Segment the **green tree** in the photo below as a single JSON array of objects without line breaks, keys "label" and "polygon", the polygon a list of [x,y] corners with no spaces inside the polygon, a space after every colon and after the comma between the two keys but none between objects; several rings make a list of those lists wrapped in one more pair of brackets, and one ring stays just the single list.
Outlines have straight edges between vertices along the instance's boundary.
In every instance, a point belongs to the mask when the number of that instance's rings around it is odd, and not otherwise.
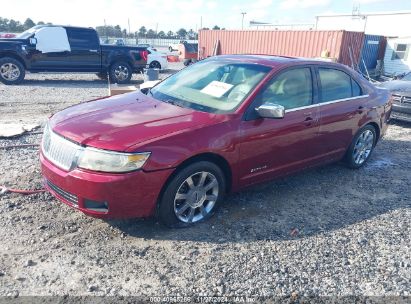
[{"label": "green tree", "polygon": [[193,39],[195,36],[195,31],[194,33],[193,29],[191,29],[188,31],[188,35],[190,39]]},{"label": "green tree", "polygon": [[147,31],[146,27],[144,26],[142,26],[139,30],[139,37],[144,37],[146,35]]},{"label": "green tree", "polygon": [[36,24],[39,25],[45,25],[45,22],[41,21],[40,21]]},{"label": "green tree", "polygon": [[147,31],[147,38],[155,38],[156,36],[156,34],[154,30],[150,29]]},{"label": "green tree", "polygon": [[213,30],[220,30],[220,27],[216,25],[213,27]]},{"label": "green tree", "polygon": [[187,33],[186,29],[182,28],[177,31],[177,35],[181,38],[186,38],[187,34]]},{"label": "green tree", "polygon": [[24,23],[23,25],[24,29],[25,30],[26,30],[34,26],[35,26],[35,24],[32,19],[28,18],[27,18]]},{"label": "green tree", "polygon": [[117,24],[114,28],[114,36],[117,37],[122,37],[122,30],[120,26],[118,25]]},{"label": "green tree", "polygon": [[160,31],[158,34],[159,39],[160,38],[164,38],[166,35],[164,31]]},{"label": "green tree", "polygon": [[167,33],[167,37],[169,37],[169,38],[174,36],[174,33],[172,31],[168,31]]}]

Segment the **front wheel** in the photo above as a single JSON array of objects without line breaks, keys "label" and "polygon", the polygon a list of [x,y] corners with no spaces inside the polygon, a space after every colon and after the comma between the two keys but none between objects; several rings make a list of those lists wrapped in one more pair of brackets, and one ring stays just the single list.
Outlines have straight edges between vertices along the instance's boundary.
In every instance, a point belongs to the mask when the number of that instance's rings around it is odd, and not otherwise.
[{"label": "front wheel", "polygon": [[6,85],[13,85],[20,84],[23,80],[25,76],[25,69],[22,63],[19,61],[13,58],[7,57],[0,59],[0,81]]},{"label": "front wheel", "polygon": [[366,163],[370,157],[375,146],[377,140],[376,131],[374,127],[370,125],[367,125],[359,130],[353,140],[349,148],[345,157],[345,162],[349,167],[354,169],[362,167]]},{"label": "front wheel", "polygon": [[176,174],[168,184],[160,201],[158,213],[160,220],[166,225],[173,228],[186,227],[205,220],[212,216],[225,193],[225,180],[224,175],[220,168],[213,163],[205,161],[192,164],[183,169]]},{"label": "front wheel", "polygon": [[121,84],[129,83],[132,76],[132,71],[130,66],[126,63],[120,62],[118,62],[113,64],[110,68],[110,72],[109,74],[110,80],[112,83],[116,83]]}]

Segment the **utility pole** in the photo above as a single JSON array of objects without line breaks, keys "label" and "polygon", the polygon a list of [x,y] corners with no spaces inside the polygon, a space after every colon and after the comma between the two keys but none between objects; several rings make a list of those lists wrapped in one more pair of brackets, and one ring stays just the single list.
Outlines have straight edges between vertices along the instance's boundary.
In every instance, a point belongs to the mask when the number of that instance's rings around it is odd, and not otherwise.
[{"label": "utility pole", "polygon": [[244,29],[244,18],[247,13],[245,12],[241,12],[242,16],[242,29]]},{"label": "utility pole", "polygon": [[201,15],[200,20],[200,29],[203,29],[203,18]]},{"label": "utility pole", "polygon": [[128,17],[128,34],[130,35],[131,34],[130,25],[130,20]]},{"label": "utility pole", "polygon": [[104,24],[105,32],[106,40],[108,40],[108,35],[107,30],[106,19],[104,19]]}]

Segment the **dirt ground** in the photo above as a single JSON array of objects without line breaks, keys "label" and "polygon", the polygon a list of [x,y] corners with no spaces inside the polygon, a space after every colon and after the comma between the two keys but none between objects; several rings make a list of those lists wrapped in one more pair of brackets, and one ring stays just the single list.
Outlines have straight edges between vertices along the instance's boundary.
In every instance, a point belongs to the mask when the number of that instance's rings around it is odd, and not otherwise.
[{"label": "dirt ground", "polygon": [[[363,295],[368,296],[409,296],[411,275],[411,208],[411,124],[392,123],[386,136],[377,146],[368,164],[360,170],[350,170],[339,164],[330,165],[264,184],[228,196],[220,210],[209,221],[188,229],[170,230],[157,223],[155,219],[118,221],[106,221],[90,218],[62,204],[47,193],[24,196],[13,194],[0,195],[0,296],[53,295],[167,296],[188,295],[267,296],[274,297]],[[21,86],[0,86],[0,122],[44,122],[49,115],[72,104],[107,95],[107,84],[93,75],[49,74],[29,74]],[[13,188],[28,189],[42,188],[38,157],[38,146],[29,148],[0,149],[0,184]],[[39,143],[42,134],[28,134],[12,139],[0,139],[0,147],[25,143]],[[132,80],[139,84],[140,75]]]}]

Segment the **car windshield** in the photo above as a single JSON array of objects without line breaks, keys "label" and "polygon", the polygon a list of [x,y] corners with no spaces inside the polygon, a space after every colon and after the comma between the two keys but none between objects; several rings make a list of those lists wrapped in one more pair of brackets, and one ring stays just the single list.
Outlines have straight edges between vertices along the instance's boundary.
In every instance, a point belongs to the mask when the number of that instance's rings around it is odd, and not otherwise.
[{"label": "car windshield", "polygon": [[21,39],[26,39],[32,36],[39,27],[38,26],[34,26],[36,27],[33,27],[23,32],[16,36],[16,38]]},{"label": "car windshield", "polygon": [[270,70],[269,67],[256,64],[247,64],[230,61],[208,59],[197,63],[186,68],[163,81],[156,86],[150,91],[154,98],[165,102],[169,102],[180,106],[202,111],[214,113],[226,113],[233,112],[245,99]]}]

